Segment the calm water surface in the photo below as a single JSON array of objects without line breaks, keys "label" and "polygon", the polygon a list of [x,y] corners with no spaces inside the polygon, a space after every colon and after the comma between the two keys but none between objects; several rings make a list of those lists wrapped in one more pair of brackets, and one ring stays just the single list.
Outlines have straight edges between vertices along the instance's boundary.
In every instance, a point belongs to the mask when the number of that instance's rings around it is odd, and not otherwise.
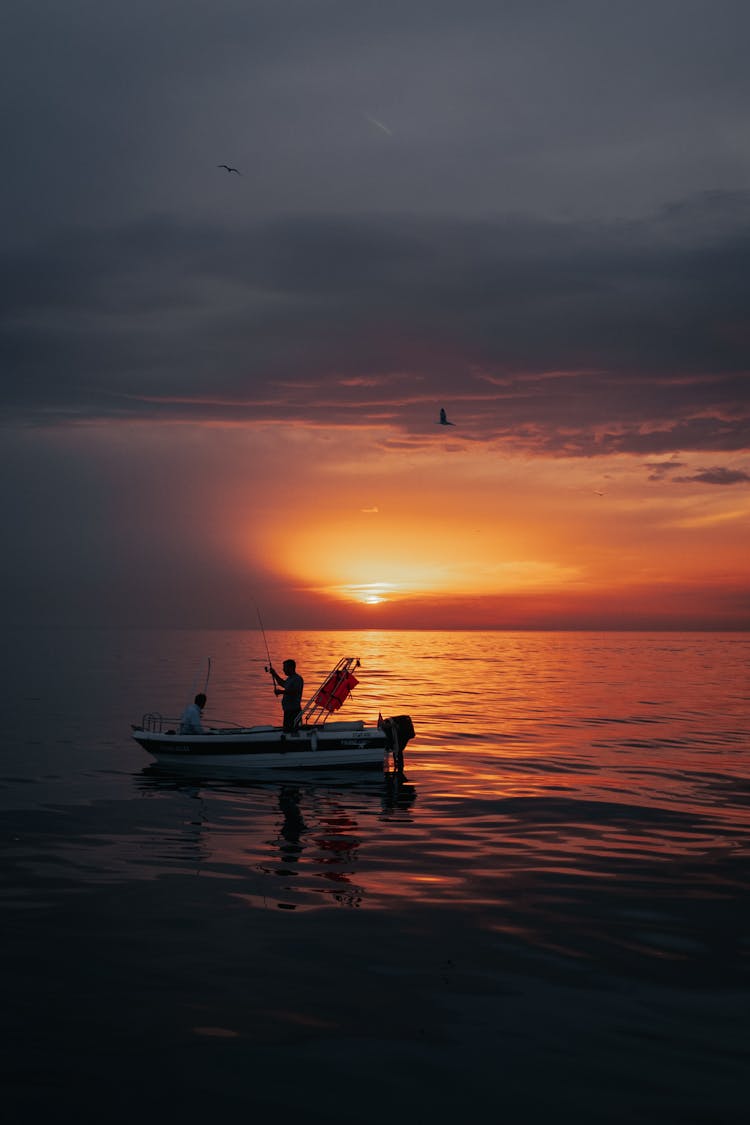
[{"label": "calm water surface", "polygon": [[[406,750],[406,780],[214,781],[160,773],[130,737],[130,725],[150,709],[176,715],[202,683],[212,657],[207,718],[276,722],[279,708],[263,668],[267,656],[259,633],[134,631],[12,633],[7,649],[5,728],[0,774],[7,985],[13,1043],[5,1084],[19,1105],[42,1111],[85,1094],[111,1114],[145,1094],[145,1059],[159,1059],[148,1102],[154,1112],[298,1112],[311,1121],[446,1119],[467,1110],[466,1098],[500,1098],[509,1120],[738,1121],[745,1118],[744,1068],[748,1060],[749,636],[741,634],[453,633],[448,632],[268,633],[274,663],[294,655],[310,692],[342,654],[361,657],[360,682],[345,712],[350,718],[411,713],[418,735]],[[184,1087],[185,1065],[203,1075]],[[127,1090],[114,1104],[114,1076]]]}]

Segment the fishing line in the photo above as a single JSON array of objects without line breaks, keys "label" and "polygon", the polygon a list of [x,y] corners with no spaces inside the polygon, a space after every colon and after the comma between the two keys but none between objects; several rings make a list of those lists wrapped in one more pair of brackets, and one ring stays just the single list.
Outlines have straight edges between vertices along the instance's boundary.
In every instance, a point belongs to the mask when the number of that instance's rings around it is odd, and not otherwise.
[{"label": "fishing line", "polygon": [[[199,680],[200,673],[198,670],[194,677],[188,702],[192,703],[196,694],[196,690]],[[211,657],[207,657],[207,669],[203,689],[203,693],[206,694],[211,671],[212,662]]]}]

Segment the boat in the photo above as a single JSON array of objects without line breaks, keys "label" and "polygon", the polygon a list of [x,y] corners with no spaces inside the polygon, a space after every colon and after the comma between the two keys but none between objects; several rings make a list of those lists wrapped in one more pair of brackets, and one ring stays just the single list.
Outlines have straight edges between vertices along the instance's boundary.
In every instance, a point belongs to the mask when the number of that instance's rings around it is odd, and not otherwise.
[{"label": "boat", "polygon": [[353,672],[360,664],[359,658],[345,657],[338,662],[301,710],[292,732],[285,732],[281,726],[267,725],[243,726],[229,721],[215,721],[201,733],[180,733],[180,721],[155,712],[144,713],[140,725],[132,724],[132,736],[140,746],[154,757],[159,765],[217,774],[274,771],[358,770],[403,773],[405,745],[416,735],[410,715],[399,715],[368,724],[363,720],[330,720],[330,716],[338,712],[358,681]]}]

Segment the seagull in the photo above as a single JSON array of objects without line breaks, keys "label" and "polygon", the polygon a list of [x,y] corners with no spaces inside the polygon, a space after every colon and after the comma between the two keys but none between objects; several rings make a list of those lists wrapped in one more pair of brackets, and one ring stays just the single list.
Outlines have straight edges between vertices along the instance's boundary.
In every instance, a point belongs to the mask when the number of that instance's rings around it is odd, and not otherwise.
[{"label": "seagull", "polygon": [[232,167],[225,164],[218,164],[217,167],[226,169],[228,173],[236,173],[237,175],[241,175],[238,169]]},{"label": "seagull", "polygon": [[449,421],[447,418],[445,409],[441,408],[440,413],[440,418],[437,424],[444,425],[455,425],[455,423]]}]

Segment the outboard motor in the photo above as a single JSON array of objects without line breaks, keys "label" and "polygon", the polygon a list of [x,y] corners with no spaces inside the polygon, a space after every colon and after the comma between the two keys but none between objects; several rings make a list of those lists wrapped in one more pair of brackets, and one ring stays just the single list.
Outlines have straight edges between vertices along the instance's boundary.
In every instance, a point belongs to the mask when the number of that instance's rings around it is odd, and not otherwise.
[{"label": "outboard motor", "polygon": [[392,752],[395,770],[399,773],[403,773],[404,760],[403,751],[408,742],[415,737],[415,730],[410,715],[400,715],[386,719],[384,725],[388,739],[388,749]]}]

